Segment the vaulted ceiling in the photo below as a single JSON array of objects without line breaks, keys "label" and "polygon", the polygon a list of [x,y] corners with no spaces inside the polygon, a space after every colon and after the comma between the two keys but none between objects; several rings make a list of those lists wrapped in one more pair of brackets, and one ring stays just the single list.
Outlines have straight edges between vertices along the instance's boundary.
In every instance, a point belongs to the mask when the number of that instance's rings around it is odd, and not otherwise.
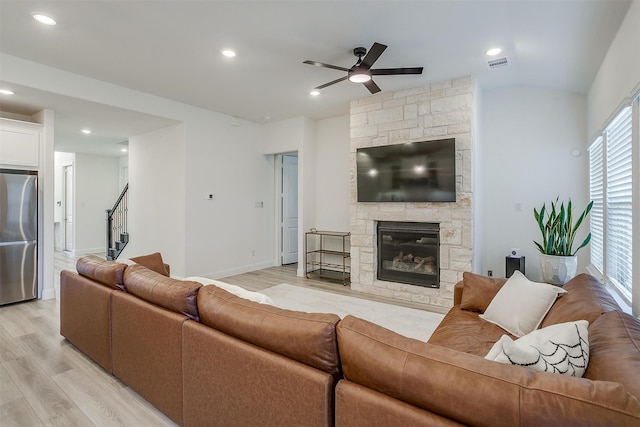
[{"label": "vaulted ceiling", "polygon": [[[472,0],[424,1],[112,1],[91,0],[81,1],[0,1],[0,52],[100,80],[256,122],[279,120],[301,115],[319,119],[347,113],[350,100],[370,95],[363,85],[345,81],[323,89],[318,97],[309,96],[310,89],[343,76],[344,72],[302,64],[304,60],[313,60],[349,68],[356,62],[352,49],[378,42],[388,45],[375,68],[422,66],[425,72],[419,76],[375,76],[375,80],[383,92],[424,85],[435,81],[473,74],[483,90],[521,84],[586,94],[631,2],[627,0],[519,0],[497,1]],[[74,120],[106,108],[27,88],[17,88],[15,97],[1,97],[0,110],[23,114],[45,107],[64,114],[63,126],[86,126]],[[153,118],[126,112],[108,111],[122,127],[111,139],[125,138],[135,129],[126,126],[126,116],[155,127]],[[503,49],[499,57],[507,56],[509,65],[491,70],[487,66],[486,49],[497,46]],[[35,12],[46,14],[58,21],[54,27],[42,26],[31,17]],[[229,48],[237,52],[235,59],[222,56],[221,50]],[[11,82],[3,81],[0,63],[0,86],[11,86]]]}]

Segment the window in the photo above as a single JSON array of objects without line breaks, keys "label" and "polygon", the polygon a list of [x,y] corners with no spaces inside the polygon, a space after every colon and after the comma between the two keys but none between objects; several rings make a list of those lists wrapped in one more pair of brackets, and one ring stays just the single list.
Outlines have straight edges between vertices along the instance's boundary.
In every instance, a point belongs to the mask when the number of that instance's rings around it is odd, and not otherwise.
[{"label": "window", "polygon": [[630,302],[632,298],[633,238],[632,216],[633,210],[632,150],[633,146],[632,127],[632,107],[625,107],[607,126],[602,136],[597,138],[589,148],[590,188],[590,197],[594,202],[590,217],[592,238],[590,251],[591,255],[591,264],[602,273],[606,281],[616,287],[624,298]]},{"label": "window", "polygon": [[605,134],[606,142],[605,164],[606,170],[605,193],[606,207],[606,227],[605,272],[608,279],[629,299],[631,298],[632,272],[632,123],[631,107],[624,108],[608,127]]},{"label": "window", "polygon": [[597,268],[600,273],[604,272],[604,174],[604,154],[603,137],[599,137],[589,148],[590,186],[590,200],[594,202],[590,215],[590,230],[592,235],[590,243],[590,257],[592,265]]}]

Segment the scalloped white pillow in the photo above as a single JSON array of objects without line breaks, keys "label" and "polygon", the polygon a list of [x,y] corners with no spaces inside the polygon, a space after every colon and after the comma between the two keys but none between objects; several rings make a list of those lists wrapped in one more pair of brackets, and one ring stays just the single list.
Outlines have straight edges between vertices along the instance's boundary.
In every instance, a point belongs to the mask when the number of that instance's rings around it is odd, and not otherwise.
[{"label": "scalloped white pillow", "polygon": [[202,284],[203,285],[213,285],[223,289],[239,297],[263,304],[274,305],[274,304],[270,297],[261,293],[250,291],[239,286],[230,284],[216,280],[202,277],[188,277],[188,278],[181,279],[185,281],[194,281]]},{"label": "scalloped white pillow", "polygon": [[558,297],[568,292],[559,287],[543,283],[533,282],[527,279],[520,271],[516,270],[493,299],[485,311],[480,317],[499,326],[516,337],[521,337],[537,329],[549,310],[555,302]]},{"label": "scalloped white pillow", "polygon": [[485,358],[489,360],[526,367],[538,371],[556,373],[578,377],[582,377],[587,367],[589,359],[588,324],[586,320],[556,324],[534,331],[514,341],[509,336],[504,335],[494,345]]}]

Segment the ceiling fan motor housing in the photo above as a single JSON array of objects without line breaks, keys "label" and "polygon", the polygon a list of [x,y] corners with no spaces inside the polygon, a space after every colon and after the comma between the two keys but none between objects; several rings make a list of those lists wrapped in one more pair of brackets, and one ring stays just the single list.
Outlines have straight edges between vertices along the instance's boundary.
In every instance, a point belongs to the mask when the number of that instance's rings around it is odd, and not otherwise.
[{"label": "ceiling fan motor housing", "polygon": [[357,47],[353,49],[353,51],[354,55],[360,58],[366,55],[367,49],[364,47]]}]

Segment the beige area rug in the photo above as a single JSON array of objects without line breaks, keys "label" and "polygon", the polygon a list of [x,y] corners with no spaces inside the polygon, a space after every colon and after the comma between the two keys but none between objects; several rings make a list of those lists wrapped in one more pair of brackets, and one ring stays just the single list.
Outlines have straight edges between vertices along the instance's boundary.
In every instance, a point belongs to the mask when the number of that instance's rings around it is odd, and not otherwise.
[{"label": "beige area rug", "polygon": [[403,335],[423,341],[427,341],[444,316],[444,315],[423,310],[410,308],[337,294],[285,284],[281,284],[259,291],[271,298],[276,306],[287,309],[306,312],[334,313],[343,318],[347,315],[352,315],[372,322]]}]

